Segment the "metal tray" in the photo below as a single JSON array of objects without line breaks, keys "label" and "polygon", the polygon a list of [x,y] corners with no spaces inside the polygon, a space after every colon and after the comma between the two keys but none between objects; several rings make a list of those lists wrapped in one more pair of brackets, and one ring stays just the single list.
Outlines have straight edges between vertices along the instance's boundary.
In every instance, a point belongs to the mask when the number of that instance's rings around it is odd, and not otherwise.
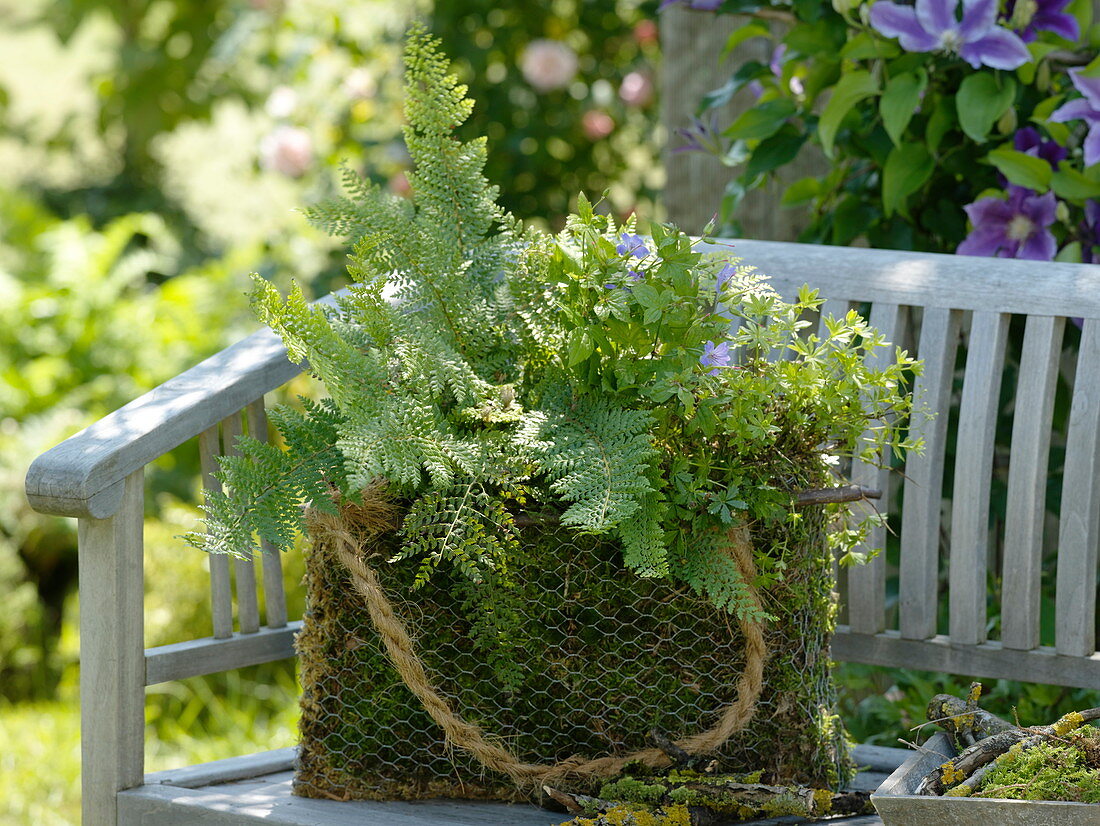
[{"label": "metal tray", "polygon": [[931,770],[957,754],[947,734],[937,733],[925,743],[922,751],[916,752],[882,783],[871,799],[885,826],[1100,826],[1100,804],[1039,801],[1023,801],[1006,799],[941,797],[916,795],[915,790],[922,778]]}]

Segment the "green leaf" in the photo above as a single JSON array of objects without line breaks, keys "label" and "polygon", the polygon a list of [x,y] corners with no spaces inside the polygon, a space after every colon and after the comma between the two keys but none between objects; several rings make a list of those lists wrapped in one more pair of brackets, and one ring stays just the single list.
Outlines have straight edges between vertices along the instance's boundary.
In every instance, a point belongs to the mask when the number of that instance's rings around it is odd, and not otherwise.
[{"label": "green leaf", "polygon": [[885,40],[868,32],[861,32],[850,39],[841,50],[840,54],[842,58],[854,60],[871,59],[889,59],[901,54],[900,48],[894,40]]},{"label": "green leaf", "polygon": [[585,360],[592,354],[594,347],[593,341],[586,328],[578,327],[571,332],[568,343],[567,352],[568,365],[573,366]]},{"label": "green leaf", "polygon": [[1055,256],[1054,260],[1059,262],[1074,263],[1082,263],[1083,258],[1082,251],[1082,246],[1079,241],[1075,241],[1068,244],[1059,251]]},{"label": "green leaf", "polygon": [[761,139],[768,138],[779,130],[790,116],[794,114],[797,108],[794,102],[785,97],[760,104],[744,112],[723,134],[732,139]]},{"label": "green leaf", "polygon": [[922,69],[915,72],[904,73],[890,79],[884,90],[879,104],[879,108],[885,129],[896,146],[901,144],[903,135],[914,113],[928,82],[927,73]]},{"label": "green leaf", "polygon": [[821,116],[818,127],[818,135],[826,155],[832,157],[835,137],[842,120],[855,105],[866,98],[876,95],[879,91],[878,82],[868,71],[859,70],[843,75],[834,88],[832,95]]},{"label": "green leaf", "polygon": [[1045,192],[1050,188],[1053,170],[1046,160],[1011,149],[1006,144],[990,152],[986,159],[998,169],[1011,183],[1031,189],[1039,193]]},{"label": "green leaf", "polygon": [[819,195],[821,191],[821,181],[815,177],[807,177],[794,182],[787,187],[781,198],[780,204],[784,207],[796,207],[809,202]]},{"label": "green leaf", "polygon": [[753,152],[744,173],[747,178],[752,179],[757,175],[769,172],[792,161],[798,154],[808,135],[787,124],[778,132],[760,143]]},{"label": "green leaf", "polygon": [[943,98],[934,107],[928,121],[925,132],[925,142],[930,152],[936,153],[943,138],[956,123],[955,110],[952,98]]},{"label": "green leaf", "polygon": [[996,122],[1012,104],[1015,98],[1016,84],[1011,77],[1004,75],[999,76],[990,72],[981,72],[967,76],[961,83],[956,98],[956,107],[960,125],[966,135],[977,142],[982,143]]},{"label": "green leaf", "polygon": [[736,47],[748,40],[757,37],[770,37],[771,33],[769,28],[761,22],[750,22],[735,29],[728,39],[722,53],[723,58],[727,57]]},{"label": "green leaf", "polygon": [[883,203],[885,212],[888,217],[895,211],[906,214],[905,204],[908,197],[918,190],[931,176],[934,166],[934,160],[923,143],[909,143],[897,147],[890,153],[883,171]]},{"label": "green leaf", "polygon": [[1092,180],[1064,161],[1058,171],[1051,176],[1051,186],[1058,197],[1074,201],[1082,201],[1086,199],[1100,197],[1100,182]]},{"label": "green leaf", "polygon": [[769,67],[757,61],[748,61],[740,66],[725,84],[703,96],[695,114],[701,114],[709,110],[720,106],[728,102],[736,92],[753,80],[762,77],[771,75]]}]

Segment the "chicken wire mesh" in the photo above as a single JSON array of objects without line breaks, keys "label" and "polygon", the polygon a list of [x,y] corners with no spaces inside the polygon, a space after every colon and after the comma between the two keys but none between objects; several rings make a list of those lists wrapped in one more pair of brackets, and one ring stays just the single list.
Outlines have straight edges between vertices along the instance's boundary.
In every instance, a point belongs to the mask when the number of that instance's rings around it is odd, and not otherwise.
[{"label": "chicken wire mesh", "polygon": [[[550,764],[572,756],[620,756],[651,745],[654,730],[674,740],[711,728],[722,708],[736,698],[735,685],[744,661],[743,639],[731,617],[685,587],[639,578],[621,565],[621,551],[610,543],[558,529],[524,528],[506,651],[486,642],[487,625],[479,620],[461,583],[440,577],[413,591],[416,561],[388,564],[397,540],[392,534],[367,543],[359,550],[376,569],[394,605],[411,632],[433,682],[461,716],[502,739],[522,761]],[[299,752],[294,788],[299,796],[346,799],[414,799],[434,797],[517,799],[522,795],[504,777],[489,773],[464,751],[447,747],[441,732],[393,669],[345,570],[322,540],[314,542],[307,559],[308,609],[297,641],[302,687]],[[756,534],[790,558],[783,583],[765,594],[766,609],[777,616],[765,632],[769,652],[764,689],[751,724],[714,756],[723,772],[763,771],[765,779],[835,787],[851,774],[842,730],[834,714],[835,693],[829,670],[828,644],[835,612],[831,568],[820,517],[802,519],[798,544],[783,536]],[[597,787],[578,783],[574,791],[594,791]]]}]

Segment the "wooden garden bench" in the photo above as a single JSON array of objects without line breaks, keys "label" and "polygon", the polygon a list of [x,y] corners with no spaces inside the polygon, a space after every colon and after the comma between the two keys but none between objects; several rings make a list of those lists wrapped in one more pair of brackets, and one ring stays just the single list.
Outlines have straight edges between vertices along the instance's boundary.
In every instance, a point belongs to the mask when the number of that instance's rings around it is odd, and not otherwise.
[{"label": "wooden garden bench", "polygon": [[[891,341],[912,342],[926,366],[916,385],[917,400],[939,416],[916,415],[914,426],[927,440],[924,453],[908,457],[903,476],[856,465],[853,481],[885,491],[884,507],[901,508],[897,611],[887,602],[887,559],[848,571],[842,621],[832,652],[838,660],[1100,689],[1100,656],[1096,649],[1097,550],[1100,534],[1100,266],[1053,264],[737,240],[734,251],[769,275],[783,293],[806,282],[820,289],[833,315],[870,305],[870,319]],[[213,631],[210,637],[149,649],[143,645],[143,469],[158,456],[197,438],[208,483],[215,458],[247,421],[251,433],[266,432],[264,396],[299,374],[274,334],[262,330],[115,412],[36,459],[27,476],[26,493],[36,511],[79,518],[83,813],[86,826],[120,823],[411,824],[552,824],[562,818],[532,807],[477,803],[342,803],[294,798],[289,794],[293,748],[148,776],[143,775],[144,689],[148,685],[292,657],[297,622],[288,620],[278,555],[266,553],[258,576],[251,563],[210,557]],[[999,639],[987,640],[987,558],[994,435],[1011,316],[1026,317],[1021,364],[1004,378],[1015,387],[1000,598],[1003,607]],[[1072,388],[1062,485],[1057,530],[1045,516],[1055,387],[1060,370]],[[1044,535],[1053,553],[1056,591],[1052,646],[1041,645],[1040,583],[1044,568]],[[863,747],[855,758],[881,774],[862,778],[867,786],[898,764],[903,751]],[[1075,367],[1060,356],[1067,318],[1084,319]],[[954,448],[952,507],[945,509],[942,485],[949,448]],[[255,584],[259,578],[265,590],[266,615],[261,626]],[[960,392],[955,364],[963,345],[966,353]],[[229,564],[236,566],[237,598],[231,594]],[[861,817],[848,823],[879,823],[876,817]]]}]

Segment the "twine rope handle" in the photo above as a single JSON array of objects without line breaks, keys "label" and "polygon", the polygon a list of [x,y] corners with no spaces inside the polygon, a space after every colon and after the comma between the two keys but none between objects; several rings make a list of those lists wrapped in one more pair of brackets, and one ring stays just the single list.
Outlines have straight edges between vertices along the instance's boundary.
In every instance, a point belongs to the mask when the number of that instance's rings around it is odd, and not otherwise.
[{"label": "twine rope handle", "polygon": [[[551,765],[525,763],[497,739],[459,716],[432,683],[403,620],[397,614],[374,570],[356,552],[359,542],[340,517],[315,511],[310,513],[311,531],[329,544],[330,549],[349,572],[354,589],[364,598],[373,626],[381,638],[389,658],[407,688],[415,695],[434,722],[441,727],[448,743],[469,753],[487,769],[507,775],[517,786],[524,787],[575,777],[606,777],[618,774],[627,763],[638,762],[653,768],[665,767],[673,762],[665,752],[656,748],[642,749],[620,757],[583,758],[577,755]],[[709,730],[676,741],[677,746],[690,754],[704,754],[716,751],[751,721],[762,690],[764,666],[767,654],[761,623],[738,617],[738,623],[745,640],[746,666],[736,682],[736,698],[722,709],[716,724]],[[753,583],[757,574],[746,527],[737,527],[730,532],[730,549],[756,610],[762,607]]]}]

